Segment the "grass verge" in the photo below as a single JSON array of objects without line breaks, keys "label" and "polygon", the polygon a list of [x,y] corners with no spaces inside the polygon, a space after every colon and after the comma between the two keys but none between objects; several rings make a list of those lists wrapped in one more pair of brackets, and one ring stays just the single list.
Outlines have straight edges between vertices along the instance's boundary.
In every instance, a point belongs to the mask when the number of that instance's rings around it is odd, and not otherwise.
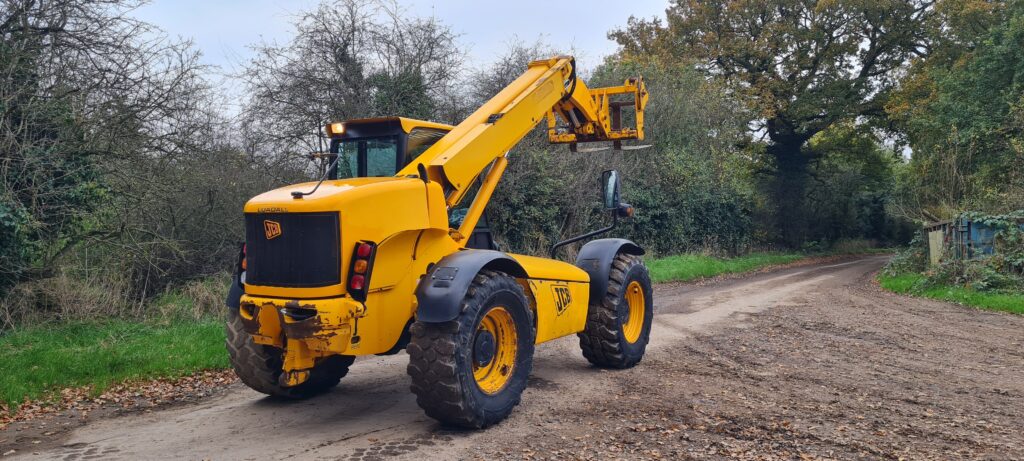
[{"label": "grass verge", "polygon": [[790,263],[809,256],[801,253],[753,253],[748,255],[726,259],[694,254],[686,254],[654,259],[647,262],[653,282],[657,283],[673,281],[686,281],[724,274],[748,272],[769,266]]},{"label": "grass verge", "polygon": [[26,397],[37,399],[46,397],[48,392],[68,387],[91,386],[97,394],[115,383],[133,379],[178,377],[206,369],[224,368],[228,366],[222,321],[211,320],[182,320],[164,324],[153,324],[119,321],[99,323],[76,323],[34,327],[8,332],[0,337],[0,403],[18,404]]},{"label": "grass verge", "polygon": [[1024,314],[1024,294],[1012,294],[983,292],[961,287],[941,286],[922,288],[919,282],[924,279],[923,275],[911,273],[893,276],[880,274],[878,278],[880,285],[885,289],[893,292],[939,300],[948,301],[979,308],[1003,311],[1019,314]]}]

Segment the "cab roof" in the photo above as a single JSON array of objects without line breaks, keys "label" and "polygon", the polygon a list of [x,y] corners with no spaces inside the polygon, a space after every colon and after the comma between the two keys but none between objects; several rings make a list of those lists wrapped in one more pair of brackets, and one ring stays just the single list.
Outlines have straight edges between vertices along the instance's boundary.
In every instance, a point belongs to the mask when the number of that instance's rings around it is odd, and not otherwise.
[{"label": "cab roof", "polygon": [[342,122],[346,125],[352,124],[355,125],[362,125],[380,123],[390,123],[399,122],[404,132],[408,134],[415,128],[428,128],[449,131],[455,128],[450,125],[434,122],[415,119],[402,117],[374,117],[372,118],[353,119]]}]

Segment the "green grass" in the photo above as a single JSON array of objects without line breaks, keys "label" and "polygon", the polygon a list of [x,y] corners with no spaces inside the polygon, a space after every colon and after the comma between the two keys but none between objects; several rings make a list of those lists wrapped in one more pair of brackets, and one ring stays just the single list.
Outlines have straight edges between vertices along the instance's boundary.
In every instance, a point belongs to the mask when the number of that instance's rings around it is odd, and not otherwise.
[{"label": "green grass", "polygon": [[983,292],[961,287],[942,286],[923,288],[919,288],[918,283],[925,278],[919,274],[906,274],[894,276],[880,275],[878,277],[881,287],[893,292],[958,303],[964,305],[986,309],[1004,311],[1019,314],[1024,314],[1024,294],[1012,294]]},{"label": "green grass", "polygon": [[808,255],[796,253],[754,253],[734,258],[724,259],[701,255],[687,254],[654,259],[647,262],[653,282],[685,281],[724,274],[748,272],[768,266],[789,263],[803,258]]},{"label": "green grass", "polygon": [[94,392],[100,392],[112,384],[135,378],[177,377],[206,369],[224,368],[228,366],[222,322],[213,320],[194,321],[181,320],[163,325],[116,321],[101,323],[78,323],[35,327],[9,332],[0,336],[0,402],[14,403],[22,401],[27,396],[33,399],[45,398],[48,391],[68,387],[89,385],[94,386]]}]

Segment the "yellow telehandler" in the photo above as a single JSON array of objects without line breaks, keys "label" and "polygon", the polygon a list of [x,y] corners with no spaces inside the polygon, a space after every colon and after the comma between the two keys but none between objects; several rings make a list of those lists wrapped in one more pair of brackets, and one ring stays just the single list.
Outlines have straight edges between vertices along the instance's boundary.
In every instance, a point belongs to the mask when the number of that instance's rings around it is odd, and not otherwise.
[{"label": "yellow telehandler", "polygon": [[[483,213],[506,167],[509,150],[546,117],[549,141],[568,144],[577,153],[577,143],[606,141],[623,150],[622,140],[643,140],[643,114],[648,95],[642,78],[631,78],[618,87],[589,88],[577,76],[573,57],[562,56],[531,62],[524,73],[457,126],[393,117],[332,122],[324,129],[330,139],[326,172],[319,182],[286,186],[257,196],[244,205],[246,237],[228,299],[227,346],[234,369],[243,383],[264,394],[299,399],[329,390],[345,375],[356,356],[408,351],[412,391],[426,414],[446,424],[479,429],[503,420],[519,402],[531,370],[535,344],[577,333],[585,359],[599,367],[628,368],[638,363],[646,350],[653,316],[652,286],[639,246],[625,239],[595,239],[582,246],[574,263],[502,252],[495,244]],[[620,217],[632,216],[632,208],[620,200],[618,172],[608,170],[602,175],[603,205],[612,215],[610,226],[554,245],[551,250],[610,231]],[[631,109],[635,127],[623,127],[623,108]]]}]

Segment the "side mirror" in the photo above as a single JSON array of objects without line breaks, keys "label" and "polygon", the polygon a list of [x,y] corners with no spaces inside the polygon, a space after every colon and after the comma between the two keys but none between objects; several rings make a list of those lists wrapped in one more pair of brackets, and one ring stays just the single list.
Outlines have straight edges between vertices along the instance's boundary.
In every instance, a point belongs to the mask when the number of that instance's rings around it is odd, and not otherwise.
[{"label": "side mirror", "polygon": [[603,190],[602,195],[604,208],[610,210],[614,210],[618,209],[621,203],[619,173],[615,170],[607,170],[602,173],[602,180]]}]

